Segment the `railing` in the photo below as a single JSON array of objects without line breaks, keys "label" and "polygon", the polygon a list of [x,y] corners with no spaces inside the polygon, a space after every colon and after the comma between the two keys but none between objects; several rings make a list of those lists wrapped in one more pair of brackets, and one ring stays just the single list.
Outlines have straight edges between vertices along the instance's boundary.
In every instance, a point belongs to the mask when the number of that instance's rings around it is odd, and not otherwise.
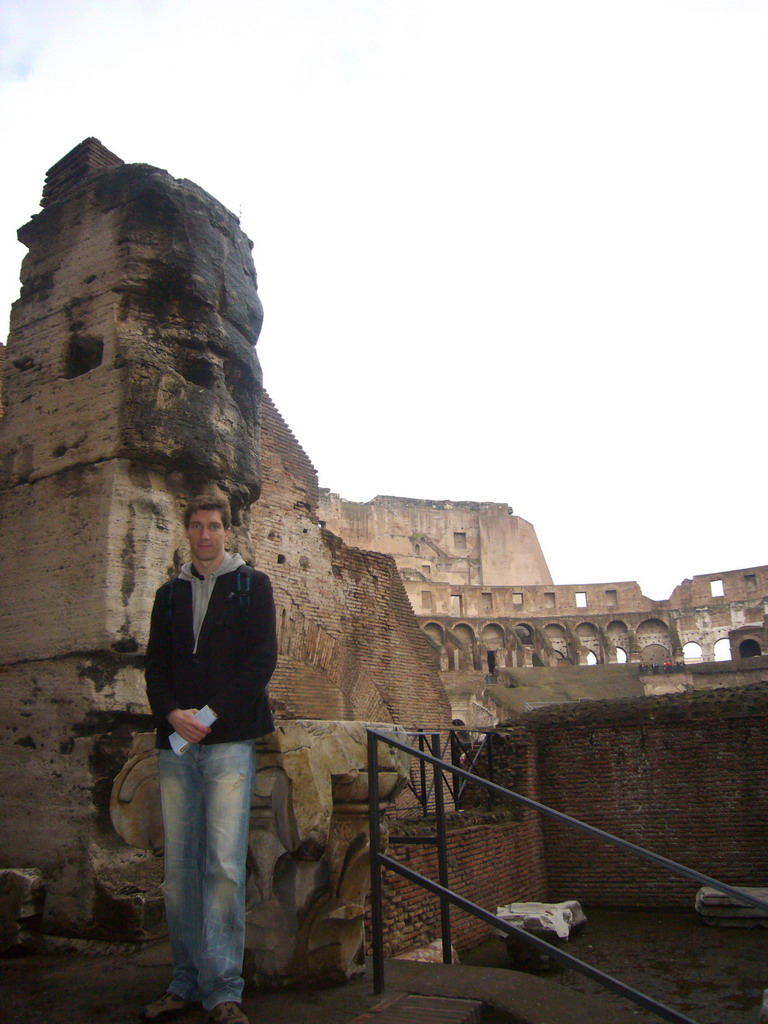
[{"label": "railing", "polygon": [[[453,728],[448,731],[447,738],[441,743],[439,733],[428,735],[422,731],[407,731],[406,735],[414,740],[419,750],[424,752],[431,737],[438,736],[437,749],[433,748],[430,752],[435,756],[450,761],[452,765],[465,768],[470,774],[474,774],[481,756],[484,760],[488,780],[494,782],[494,767],[492,733],[486,731]],[[420,805],[423,817],[427,815],[433,800],[434,779],[428,781],[425,760],[419,759],[418,787],[410,780],[408,786]],[[452,797],[455,809],[460,811],[462,797],[468,783],[465,778],[445,780],[445,785]],[[462,734],[467,734],[481,735],[481,740],[474,742],[465,742],[462,738]],[[489,805],[493,800],[493,795],[488,793]]]},{"label": "railing", "polygon": [[[741,902],[768,911],[768,903],[749,894],[571,817],[471,773],[440,758],[440,733],[420,733],[425,738],[421,748],[410,746],[378,730],[368,728],[368,784],[371,878],[372,955],[375,993],[382,993],[384,986],[382,868],[388,868],[439,897],[443,962],[451,964],[451,939],[450,908],[452,904],[535,949],[561,964],[586,976],[663,1019],[678,1024],[698,1024],[691,1018],[666,1006],[539,938],[483,909],[450,889],[447,862],[447,838],[444,805],[444,772],[450,772],[454,777],[478,784],[497,797],[515,802],[681,876],[718,890]],[[381,814],[378,797],[378,745],[379,741],[418,758],[425,774],[427,764],[433,765],[433,791],[437,835],[433,837],[399,837],[397,841],[436,845],[438,857],[438,882],[429,879],[381,852],[380,843]]]}]

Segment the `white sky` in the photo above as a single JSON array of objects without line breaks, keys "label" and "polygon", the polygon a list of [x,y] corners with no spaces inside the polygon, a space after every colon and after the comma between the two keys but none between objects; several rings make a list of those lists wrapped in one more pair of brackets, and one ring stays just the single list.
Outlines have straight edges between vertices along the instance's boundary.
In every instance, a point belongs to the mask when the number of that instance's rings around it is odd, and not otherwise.
[{"label": "white sky", "polygon": [[240,216],[253,248],[266,320],[258,348],[267,388],[320,474],[320,484],[360,502],[382,493],[436,499],[507,502],[535,526],[556,584],[638,580],[647,596],[663,599],[686,576],[765,564],[765,355],[768,330],[768,2],[762,0],[197,0],[0,0],[0,115],[5,153],[0,211],[0,309],[16,299],[23,248],[14,233],[37,210],[46,170],[81,140],[92,135],[128,162],[149,163],[196,182]]}]

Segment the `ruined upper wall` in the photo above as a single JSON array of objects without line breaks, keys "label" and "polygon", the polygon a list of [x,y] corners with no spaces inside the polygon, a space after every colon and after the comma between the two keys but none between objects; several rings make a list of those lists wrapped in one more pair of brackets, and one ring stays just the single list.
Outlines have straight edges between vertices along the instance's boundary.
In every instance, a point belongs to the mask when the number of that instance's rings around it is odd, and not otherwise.
[{"label": "ruined upper wall", "polygon": [[18,232],[29,251],[22,264],[20,298],[13,306],[5,363],[5,414],[0,424],[0,525],[6,535],[24,536],[24,542],[6,553],[5,586],[0,597],[0,638],[7,663],[94,650],[137,651],[144,643],[153,590],[185,547],[178,514],[186,496],[219,487],[232,501],[238,544],[249,555],[249,537],[243,522],[261,486],[259,423],[261,372],[254,350],[262,318],[249,242],[233,214],[191,182],[174,180],[166,171],[144,165],[126,165],[94,140],[86,140],[49,171],[45,192],[46,207]]},{"label": "ruined upper wall", "polygon": [[0,487],[11,487],[84,465],[120,458],[183,472],[202,481],[226,481],[237,506],[246,506],[258,497],[260,487],[257,404],[262,375],[253,349],[263,319],[249,243],[234,215],[192,182],[175,180],[165,171],[144,165],[106,164],[103,146],[96,150],[95,166],[87,168],[94,140],[88,140],[60,162],[62,180],[49,171],[45,208],[18,232],[29,251],[21,267],[22,294],[12,309],[4,389],[6,415],[0,450]]},{"label": "ruined upper wall", "polygon": [[367,504],[350,502],[328,491],[321,491],[319,515],[329,528],[349,544],[393,555],[406,578],[456,584],[492,586],[512,582],[529,585],[546,584],[552,582],[534,527],[514,514],[507,504],[433,501],[379,495]]}]

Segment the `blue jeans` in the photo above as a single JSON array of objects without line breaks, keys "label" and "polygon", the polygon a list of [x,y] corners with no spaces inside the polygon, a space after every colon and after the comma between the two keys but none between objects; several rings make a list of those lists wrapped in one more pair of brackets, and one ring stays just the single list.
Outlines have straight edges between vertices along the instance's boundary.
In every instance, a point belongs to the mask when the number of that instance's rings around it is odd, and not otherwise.
[{"label": "blue jeans", "polygon": [[180,757],[170,750],[159,751],[159,772],[165,840],[164,848],[165,868],[164,890],[166,917],[175,971],[168,990],[188,1000],[201,1000],[206,1011],[224,1001],[240,1002],[244,984],[242,975],[245,929],[245,883],[250,809],[255,767],[255,740],[192,746]]}]

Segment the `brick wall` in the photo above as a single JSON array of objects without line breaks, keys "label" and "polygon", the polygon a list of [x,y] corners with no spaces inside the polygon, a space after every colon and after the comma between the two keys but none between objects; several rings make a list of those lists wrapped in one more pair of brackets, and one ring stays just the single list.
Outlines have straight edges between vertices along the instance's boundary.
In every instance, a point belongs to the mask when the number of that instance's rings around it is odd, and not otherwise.
[{"label": "brick wall", "polygon": [[[536,739],[541,802],[726,883],[760,885],[768,879],[768,683],[744,688],[589,705],[589,709],[562,707],[526,715]],[[588,904],[652,906],[691,905],[698,886],[549,820],[542,827],[550,899],[576,898]]]},{"label": "brick wall", "polygon": [[[546,890],[538,824],[533,820],[474,825],[464,828],[453,827],[448,837],[447,850],[449,886],[461,895],[494,914],[499,905],[515,901],[537,901],[545,898]],[[394,871],[385,871],[383,877],[385,952],[387,956],[428,944],[441,936],[438,897],[415,886]],[[437,851],[434,846],[392,845],[387,854],[411,869],[435,881],[439,881]],[[488,935],[489,927],[472,915],[451,907],[452,943],[458,951],[472,949]]]},{"label": "brick wall", "polygon": [[[510,730],[498,730],[494,755],[498,783],[557,810],[729,884],[765,885],[768,878],[768,683],[738,689],[561,706],[527,714]],[[519,820],[480,823],[479,801],[468,799],[466,813],[478,822],[467,828],[454,816],[448,842],[450,885],[489,911],[511,901],[579,899],[585,906],[693,907],[697,885],[526,809],[519,812]],[[387,953],[400,952],[440,938],[437,900],[395,874],[386,873],[384,887]],[[437,857],[433,847],[393,846],[390,855],[436,881]],[[489,933],[485,925],[453,909],[453,943],[459,951],[473,947]],[[414,822],[411,830],[425,832],[425,824]]]},{"label": "brick wall", "polygon": [[394,561],[389,556],[352,548],[320,526],[317,516],[318,485],[314,467],[266,393],[262,400],[261,454],[264,483],[260,499],[251,509],[251,529],[257,567],[270,575],[276,598],[280,649],[278,666],[269,690],[278,717],[394,722],[412,726],[439,727],[450,723],[450,707],[427,642],[414,616]]}]

